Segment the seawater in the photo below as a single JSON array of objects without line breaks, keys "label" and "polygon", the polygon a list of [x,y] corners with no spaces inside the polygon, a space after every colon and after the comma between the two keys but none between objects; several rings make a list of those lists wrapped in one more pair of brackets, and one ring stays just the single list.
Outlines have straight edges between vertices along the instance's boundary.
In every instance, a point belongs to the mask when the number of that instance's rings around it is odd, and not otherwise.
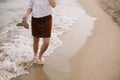
[{"label": "seawater", "polygon": [[[24,69],[26,68],[28,63],[32,60],[33,56],[33,52],[32,47],[33,43],[31,33],[31,29],[26,29],[22,27],[18,27],[17,28],[16,23],[21,21],[21,19],[25,12],[27,8],[28,0],[0,0],[0,80],[10,80],[11,78],[19,76],[19,75],[29,73]],[[82,32],[87,34],[86,38],[92,34],[91,30],[94,28],[94,22],[96,18],[89,16],[86,12],[80,5],[77,1],[78,0],[59,0],[58,2],[57,0],[57,5],[55,9],[53,9],[53,25],[52,34],[51,43],[48,49],[45,53],[44,56],[48,56],[52,53],[53,53],[55,49],[63,45],[64,45],[60,39],[59,38],[59,37],[72,28],[73,24],[74,23],[80,21],[78,20],[82,21],[80,28],[82,30],[84,30],[79,33],[82,35]],[[28,21],[28,22],[30,26],[30,18]],[[81,37],[81,42],[84,41]],[[81,20],[82,19],[84,20]],[[83,24],[85,25],[82,25]],[[84,34],[83,35],[84,37]]]}]

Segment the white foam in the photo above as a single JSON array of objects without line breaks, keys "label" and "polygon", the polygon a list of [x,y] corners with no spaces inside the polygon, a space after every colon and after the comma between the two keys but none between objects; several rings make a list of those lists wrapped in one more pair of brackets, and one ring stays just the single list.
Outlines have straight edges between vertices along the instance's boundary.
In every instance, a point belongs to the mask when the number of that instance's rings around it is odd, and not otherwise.
[{"label": "white foam", "polygon": [[[27,63],[33,58],[32,42],[31,29],[28,30],[23,28],[24,27],[19,27],[19,28],[14,25],[16,24],[14,24],[7,27],[5,28],[0,35],[1,36],[0,41],[2,41],[2,48],[4,49],[0,54],[0,80],[8,80],[13,77],[15,77],[19,75],[27,73],[28,72],[23,69],[25,68]],[[53,27],[52,34],[51,43],[48,49],[45,53],[44,56],[49,56],[51,52],[52,54],[54,50],[59,47],[62,46],[62,42],[59,38],[59,36],[66,32],[66,31],[70,30],[73,24],[74,23],[79,20],[81,21],[81,27],[80,25],[81,33],[80,31],[81,38],[85,36],[86,36],[85,39],[80,39],[84,42],[87,37],[91,35],[92,35],[91,30],[93,29],[95,18],[92,17],[87,14],[86,13],[84,9],[82,9],[82,8],[77,1],[78,0],[59,0],[56,7],[53,11]],[[82,19],[86,19],[87,20],[82,20]],[[5,56],[4,57],[4,58],[1,57]],[[7,55],[4,55],[5,54]]]}]

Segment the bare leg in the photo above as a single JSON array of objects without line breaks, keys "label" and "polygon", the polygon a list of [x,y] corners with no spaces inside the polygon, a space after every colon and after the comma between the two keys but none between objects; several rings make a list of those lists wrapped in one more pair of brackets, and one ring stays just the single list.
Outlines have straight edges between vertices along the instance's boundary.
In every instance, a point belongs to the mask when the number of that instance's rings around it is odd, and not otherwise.
[{"label": "bare leg", "polygon": [[34,59],[33,59],[34,61],[37,57],[38,50],[39,46],[39,38],[35,37],[33,39],[33,45],[34,55]]},{"label": "bare leg", "polygon": [[50,41],[50,38],[43,38],[43,43],[41,47],[41,49],[39,53],[39,63],[42,64],[43,64],[42,57],[42,56],[47,49],[49,45]]}]

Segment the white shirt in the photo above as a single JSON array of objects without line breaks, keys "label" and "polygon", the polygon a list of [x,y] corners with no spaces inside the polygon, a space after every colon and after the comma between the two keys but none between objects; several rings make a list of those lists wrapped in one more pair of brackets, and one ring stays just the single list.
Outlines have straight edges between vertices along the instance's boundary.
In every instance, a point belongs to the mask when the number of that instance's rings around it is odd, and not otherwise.
[{"label": "white shirt", "polygon": [[28,8],[32,8],[32,16],[36,18],[38,18],[46,16],[51,15],[51,7],[48,0],[29,0]]}]

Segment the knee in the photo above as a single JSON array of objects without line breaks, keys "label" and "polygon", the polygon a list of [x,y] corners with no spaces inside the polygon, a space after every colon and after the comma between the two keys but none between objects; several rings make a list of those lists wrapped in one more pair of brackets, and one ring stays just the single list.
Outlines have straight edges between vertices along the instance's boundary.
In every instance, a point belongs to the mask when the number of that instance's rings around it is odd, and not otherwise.
[{"label": "knee", "polygon": [[38,43],[39,42],[39,38],[34,37],[34,43]]},{"label": "knee", "polygon": [[50,44],[50,41],[44,41],[43,44],[47,46]]}]

